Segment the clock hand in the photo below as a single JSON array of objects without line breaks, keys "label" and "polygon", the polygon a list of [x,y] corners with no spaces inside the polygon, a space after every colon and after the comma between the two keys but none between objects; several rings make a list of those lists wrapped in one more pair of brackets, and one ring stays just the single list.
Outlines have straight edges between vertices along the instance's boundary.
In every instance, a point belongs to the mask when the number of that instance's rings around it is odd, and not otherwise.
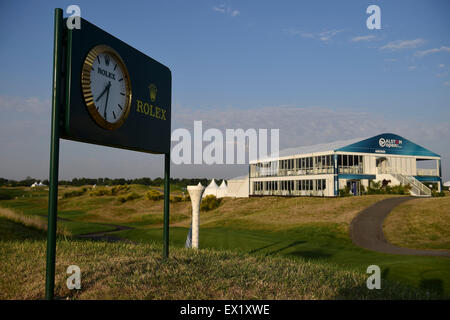
[{"label": "clock hand", "polygon": [[109,85],[109,84],[105,86],[105,88],[99,96],[95,101],[97,102],[104,94],[107,90]]},{"label": "clock hand", "polygon": [[107,112],[107,106],[109,94],[111,83],[112,82],[109,82],[107,88],[106,87],[107,91],[106,100],[105,104],[104,115],[105,120],[107,120],[107,115],[106,110]]}]

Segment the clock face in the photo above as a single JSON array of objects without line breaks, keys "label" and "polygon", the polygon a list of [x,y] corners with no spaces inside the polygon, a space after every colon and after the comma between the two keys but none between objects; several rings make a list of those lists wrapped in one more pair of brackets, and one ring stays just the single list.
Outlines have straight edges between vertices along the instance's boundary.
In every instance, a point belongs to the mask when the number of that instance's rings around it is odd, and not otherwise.
[{"label": "clock face", "polygon": [[93,48],[88,54],[83,65],[82,76],[82,89],[86,105],[89,112],[98,125],[106,129],[112,130],[116,129],[122,125],[126,119],[130,110],[131,100],[131,87],[128,72],[123,61],[117,52],[113,49],[104,45],[100,45]]}]

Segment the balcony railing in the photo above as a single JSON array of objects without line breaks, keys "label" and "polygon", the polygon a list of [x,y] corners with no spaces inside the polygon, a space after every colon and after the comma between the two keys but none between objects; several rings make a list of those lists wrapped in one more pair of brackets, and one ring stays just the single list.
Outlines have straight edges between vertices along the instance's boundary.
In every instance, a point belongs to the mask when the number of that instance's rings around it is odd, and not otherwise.
[{"label": "balcony railing", "polygon": [[262,169],[260,172],[256,171],[252,172],[251,176],[252,178],[259,177],[282,176],[297,176],[304,175],[327,174],[333,174],[333,167],[319,167],[317,168],[294,169],[284,169],[272,170]]},{"label": "balcony railing", "polygon": [[435,169],[419,169],[418,167],[417,172],[417,176],[437,176],[437,170]]},{"label": "balcony railing", "polygon": [[339,166],[339,173],[342,174],[363,174],[363,167],[361,166]]},{"label": "balcony railing", "polygon": [[266,190],[264,191],[260,190],[256,191],[256,189],[253,193],[253,195],[258,195],[271,196],[269,195],[278,196],[325,196],[325,190],[272,190]]}]

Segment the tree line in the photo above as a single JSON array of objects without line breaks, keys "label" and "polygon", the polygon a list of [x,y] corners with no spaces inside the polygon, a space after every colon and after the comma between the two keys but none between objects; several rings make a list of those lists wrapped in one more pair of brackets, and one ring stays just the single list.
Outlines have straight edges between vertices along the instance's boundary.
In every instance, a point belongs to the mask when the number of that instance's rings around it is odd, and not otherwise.
[{"label": "tree line", "polygon": [[[159,177],[152,179],[148,177],[144,177],[142,178],[129,179],[119,178],[115,179],[109,178],[74,178],[71,180],[60,180],[59,185],[77,186],[90,185],[106,186],[132,184],[138,184],[148,186],[163,186],[164,182],[163,178]],[[34,182],[41,181],[43,184],[48,185],[50,181],[37,179],[30,177],[28,177],[22,180],[13,180],[2,178],[0,178],[0,186],[9,186],[13,187],[22,186],[31,186]],[[171,185],[176,185],[180,187],[185,187],[189,185],[196,185],[200,182],[204,186],[208,185],[211,179],[203,178],[171,178],[170,181]]]}]

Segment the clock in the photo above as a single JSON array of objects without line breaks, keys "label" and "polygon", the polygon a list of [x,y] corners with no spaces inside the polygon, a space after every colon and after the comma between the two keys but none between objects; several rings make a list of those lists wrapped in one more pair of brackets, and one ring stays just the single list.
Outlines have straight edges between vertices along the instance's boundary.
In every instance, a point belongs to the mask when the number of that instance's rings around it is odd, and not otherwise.
[{"label": "clock", "polygon": [[114,130],[119,128],[126,120],[130,111],[132,94],[130,78],[125,63],[118,53],[111,47],[104,45],[97,45],[89,51],[83,63],[81,76],[82,90],[85,104],[89,113],[95,122],[101,127],[108,130]]}]

